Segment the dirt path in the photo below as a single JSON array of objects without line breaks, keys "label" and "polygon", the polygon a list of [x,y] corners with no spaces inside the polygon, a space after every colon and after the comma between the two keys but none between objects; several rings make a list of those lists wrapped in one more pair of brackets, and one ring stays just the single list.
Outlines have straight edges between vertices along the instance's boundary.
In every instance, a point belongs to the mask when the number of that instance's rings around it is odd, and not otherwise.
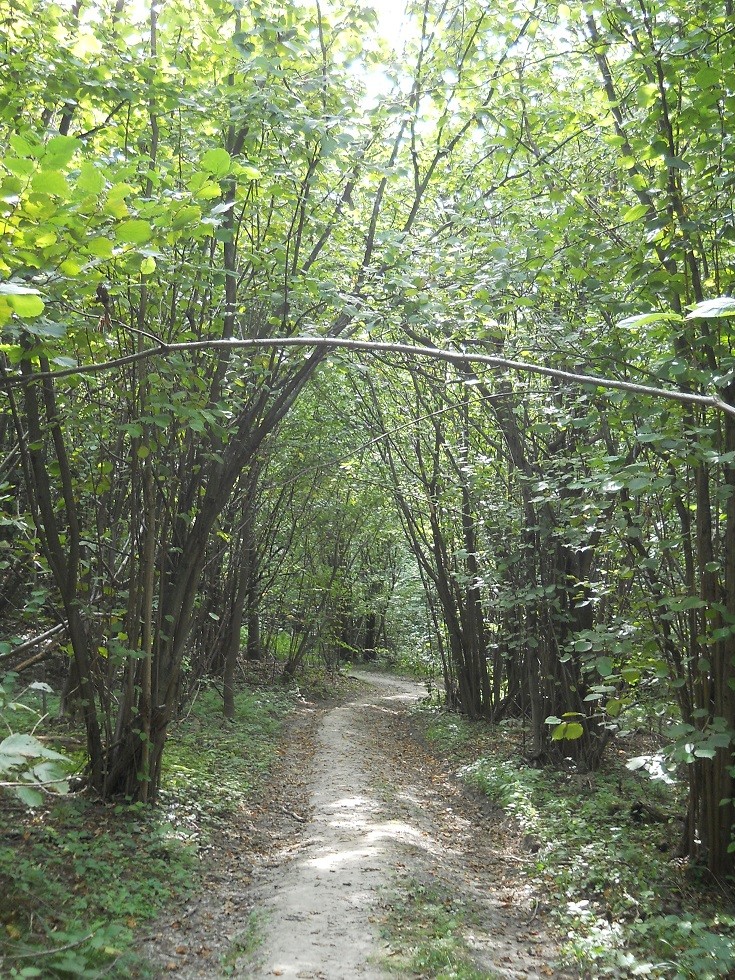
[{"label": "dirt path", "polygon": [[510,893],[501,886],[508,873],[493,875],[484,846],[487,832],[475,822],[485,817],[452,783],[429,756],[407,742],[406,707],[426,693],[421,684],[373,674],[359,675],[371,688],[365,697],[327,712],[318,731],[311,778],[311,814],[303,833],[276,867],[268,870],[255,888],[255,902],[264,911],[265,939],[255,959],[238,961],[235,973],[258,980],[275,976],[336,980],[384,978],[392,950],[379,933],[380,909],[398,880],[440,883],[444,889],[463,892],[483,914],[471,938],[477,958],[490,977],[561,977],[548,963],[555,958],[553,946],[538,928],[528,929],[528,899],[514,874]]},{"label": "dirt path", "polygon": [[[568,977],[553,966],[558,952],[544,929],[539,909],[518,869],[524,858],[504,852],[496,823],[409,734],[407,708],[426,692],[420,684],[372,673],[358,676],[365,682],[364,693],[349,703],[309,713],[285,759],[281,776],[283,796],[270,799],[268,809],[250,826],[261,854],[253,869],[239,874],[209,872],[208,891],[154,938],[162,974],[185,978],[233,976],[255,980],[277,976],[321,980],[383,980],[393,951],[380,933],[380,923],[396,889],[434,887],[465,900],[475,913],[469,942],[479,967],[490,978]],[[236,840],[231,841],[230,864],[237,857]],[[250,933],[262,940],[252,951]]]},{"label": "dirt path", "polygon": [[370,710],[390,711],[415,700],[421,692],[417,684],[369,675],[369,681],[378,690],[367,699],[334,708],[325,716],[318,732],[312,775],[311,819],[283,867],[276,868],[256,889],[256,901],[265,911],[266,932],[259,967],[245,975],[257,978],[274,976],[336,978],[360,977],[364,980],[378,980],[386,975],[375,962],[386,950],[377,933],[374,912],[379,903],[378,890],[385,888],[407,845],[423,840],[420,830],[383,804],[381,776],[372,763],[373,748],[364,726],[364,713]]}]

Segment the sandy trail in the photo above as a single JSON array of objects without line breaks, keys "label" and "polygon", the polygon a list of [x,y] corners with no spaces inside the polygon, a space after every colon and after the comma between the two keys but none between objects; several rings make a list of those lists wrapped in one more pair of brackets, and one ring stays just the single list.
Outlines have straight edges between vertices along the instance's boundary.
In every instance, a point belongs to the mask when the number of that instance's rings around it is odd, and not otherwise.
[{"label": "sandy trail", "polygon": [[543,896],[535,895],[522,871],[533,856],[523,851],[522,836],[511,820],[466,793],[451,771],[411,734],[409,707],[426,692],[421,684],[367,672],[355,675],[365,684],[350,702],[326,708],[305,703],[294,717],[279,765],[260,804],[231,816],[208,847],[199,888],[187,903],[161,918],[140,945],[157,976],[193,980],[233,977],[258,980],[275,976],[316,980],[379,980],[388,976],[434,980],[430,973],[401,973],[395,966],[402,950],[392,951],[379,929],[388,907],[422,909],[422,895],[445,895],[468,912],[462,932],[481,976],[491,980],[572,976],[555,966],[559,951],[544,921]]},{"label": "sandy trail", "polygon": [[372,913],[379,901],[377,891],[387,885],[407,846],[422,842],[426,835],[409,822],[395,817],[381,800],[381,782],[371,758],[371,748],[357,719],[368,710],[389,711],[416,700],[424,691],[418,684],[374,675],[364,676],[377,689],[366,698],[330,710],[318,731],[310,806],[312,817],[286,865],[257,886],[255,899],[265,912],[265,936],[258,966],[252,966],[245,975],[256,978],[277,976],[339,980],[350,977],[378,980],[386,975],[375,961],[386,949],[379,938]]}]

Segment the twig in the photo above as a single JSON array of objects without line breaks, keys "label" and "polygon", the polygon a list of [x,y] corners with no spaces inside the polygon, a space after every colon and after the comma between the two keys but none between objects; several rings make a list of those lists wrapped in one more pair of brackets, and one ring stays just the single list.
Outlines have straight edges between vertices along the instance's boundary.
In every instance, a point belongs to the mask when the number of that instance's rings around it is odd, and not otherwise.
[{"label": "twig", "polygon": [[308,818],[300,815],[291,810],[288,809],[282,805],[281,809],[283,813],[295,820],[301,823],[308,823]]},{"label": "twig", "polygon": [[49,638],[66,629],[67,623],[59,623],[50,629],[39,635],[31,639],[26,641],[13,649],[1,655],[0,659],[5,659],[22,653],[36,646],[40,643]]},{"label": "twig", "polygon": [[[56,786],[62,782],[66,782],[66,777],[61,777],[57,779],[41,781],[40,780],[26,781],[18,781],[4,780],[0,781],[0,789],[9,789],[21,787],[41,789],[52,796],[52,791],[47,790],[46,787],[51,786]],[[36,758],[42,758],[41,756]]]},{"label": "twig", "polygon": [[14,960],[25,958],[53,955],[78,947],[90,939],[94,937],[97,931],[93,931],[80,939],[56,948],[44,950],[36,950],[29,952],[6,955],[5,959]]},{"label": "twig", "polygon": [[33,665],[43,661],[54,653],[55,648],[51,646],[34,655],[13,668],[14,672],[19,673]]},{"label": "twig", "polygon": [[536,917],[539,910],[540,905],[540,901],[536,898],[535,907],[533,913],[530,918],[526,921],[523,922],[524,926],[529,926],[533,922]]}]

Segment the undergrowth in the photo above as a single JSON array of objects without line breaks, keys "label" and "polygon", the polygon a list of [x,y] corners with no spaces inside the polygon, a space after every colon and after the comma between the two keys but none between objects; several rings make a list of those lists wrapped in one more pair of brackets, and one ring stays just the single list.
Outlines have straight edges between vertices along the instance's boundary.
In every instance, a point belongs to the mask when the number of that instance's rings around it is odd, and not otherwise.
[{"label": "undergrowth", "polygon": [[145,962],[134,952],[141,928],[167,906],[183,900],[197,884],[198,855],[214,828],[249,797],[261,784],[273,760],[281,722],[293,699],[284,692],[244,691],[237,696],[234,722],[223,720],[221,699],[214,690],[203,690],[186,718],[172,727],[164,758],[165,773],[159,806],[125,803],[103,804],[73,794],[31,810],[8,796],[0,797],[0,970],[2,977],[148,977]]},{"label": "undergrowth", "polygon": [[428,887],[416,881],[404,885],[390,897],[382,936],[389,941],[391,948],[385,963],[390,972],[440,980],[492,980],[492,974],[478,971],[473,962],[471,953],[463,937],[463,927],[472,914],[459,896],[442,891],[434,884]]},{"label": "undergrowth", "polygon": [[514,818],[519,840],[528,853],[523,872],[531,878],[539,898],[555,917],[561,934],[568,936],[563,954],[588,976],[632,977],[643,976],[687,980],[708,980],[735,975],[735,913],[731,894],[675,856],[684,804],[680,789],[651,781],[624,768],[625,755],[610,758],[599,772],[582,776],[572,771],[532,768],[521,764],[521,730],[511,722],[494,730],[451,714],[423,707],[416,716],[424,737],[454,761],[462,778],[482,793],[499,811]]},{"label": "undergrowth", "polygon": [[265,923],[265,915],[257,909],[250,912],[244,927],[232,938],[229,950],[221,959],[222,972],[224,976],[238,975],[238,967],[237,962],[240,957],[250,958],[260,948],[263,938],[263,930]]},{"label": "undergrowth", "polygon": [[198,697],[185,719],[173,728],[165,756],[165,774],[160,795],[162,805],[178,824],[192,827],[199,835],[216,825],[249,797],[265,778],[274,759],[276,740],[284,718],[294,700],[288,692],[266,690],[241,692],[235,699],[235,718],[230,722],[223,717],[221,698],[216,690],[206,689]]}]

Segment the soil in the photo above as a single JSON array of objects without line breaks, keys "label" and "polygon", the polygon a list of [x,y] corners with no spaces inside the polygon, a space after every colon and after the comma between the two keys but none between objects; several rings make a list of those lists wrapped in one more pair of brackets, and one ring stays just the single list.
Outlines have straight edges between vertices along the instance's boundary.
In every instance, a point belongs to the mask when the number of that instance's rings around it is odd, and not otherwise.
[{"label": "soil", "polygon": [[572,976],[557,966],[558,948],[540,902],[522,874],[522,865],[533,858],[507,820],[465,793],[450,771],[410,734],[408,709],[426,690],[415,682],[372,673],[360,675],[360,693],[348,702],[327,707],[304,704],[297,713],[274,781],[258,808],[238,815],[219,835],[204,859],[204,887],[195,899],[158,927],[143,948],[160,977],[205,978],[233,976],[260,980],[276,976],[322,980],[380,980],[390,975],[391,959],[398,953],[381,934],[381,924],[396,892],[422,886],[462,897],[473,911],[468,941],[478,968],[490,977],[531,978]]}]

